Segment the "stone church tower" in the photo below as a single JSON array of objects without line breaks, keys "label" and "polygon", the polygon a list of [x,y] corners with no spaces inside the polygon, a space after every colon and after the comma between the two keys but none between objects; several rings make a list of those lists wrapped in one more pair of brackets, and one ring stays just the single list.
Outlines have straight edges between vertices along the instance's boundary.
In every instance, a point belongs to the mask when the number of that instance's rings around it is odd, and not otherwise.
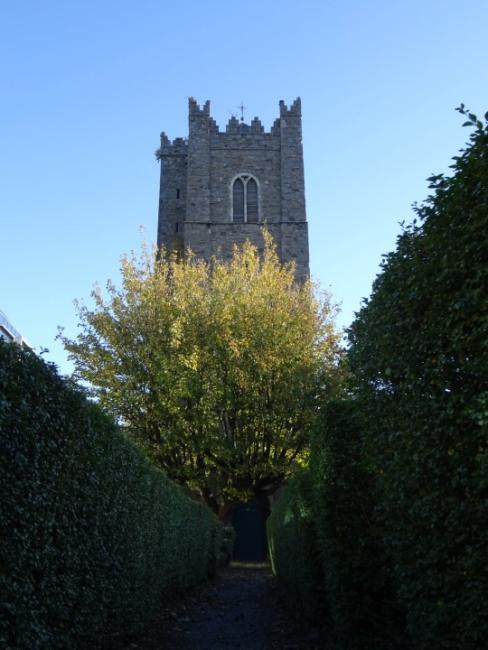
[{"label": "stone church tower", "polygon": [[209,260],[214,254],[229,259],[234,243],[242,244],[247,239],[262,248],[261,230],[264,224],[273,236],[282,263],[295,259],[298,279],[306,279],[309,274],[308,230],[306,221],[300,98],[296,99],[289,108],[280,100],[280,115],[267,133],[257,117],[248,125],[232,117],[222,133],[210,115],[210,101],[200,107],[194,99],[189,98],[189,139],[178,138],[171,142],[165,134],[161,133],[161,147],[156,154],[161,163],[161,174],[158,231],[158,246],[180,250],[190,247],[197,256]]}]

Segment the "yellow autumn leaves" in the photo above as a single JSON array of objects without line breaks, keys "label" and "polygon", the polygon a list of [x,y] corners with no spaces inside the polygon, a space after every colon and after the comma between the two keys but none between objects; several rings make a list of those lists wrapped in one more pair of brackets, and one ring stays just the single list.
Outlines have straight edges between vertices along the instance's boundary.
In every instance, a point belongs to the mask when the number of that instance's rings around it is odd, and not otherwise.
[{"label": "yellow autumn leaves", "polygon": [[317,293],[310,282],[296,283],[293,265],[281,266],[269,233],[264,232],[264,253],[249,243],[235,250],[229,262],[214,259],[209,263],[196,259],[190,252],[183,260],[144,248],[142,254],[122,259],[122,285],[119,290],[109,282],[105,299],[100,290],[94,291],[95,308],[78,307],[82,331],[75,340],[63,339],[80,378],[91,383],[99,400],[116,415],[170,477],[200,491],[211,505],[277,485],[306,450],[308,433],[320,400],[333,384],[338,357],[338,334],[333,325],[334,308],[328,295]]}]

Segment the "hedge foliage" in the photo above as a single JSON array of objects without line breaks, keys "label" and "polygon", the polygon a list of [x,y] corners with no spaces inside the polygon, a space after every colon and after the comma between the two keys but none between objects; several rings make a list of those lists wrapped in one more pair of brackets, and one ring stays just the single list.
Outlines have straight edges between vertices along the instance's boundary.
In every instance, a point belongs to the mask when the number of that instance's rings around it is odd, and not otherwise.
[{"label": "hedge foliage", "polygon": [[317,597],[322,581],[320,563],[316,549],[315,533],[312,520],[311,495],[312,486],[309,472],[302,470],[294,475],[284,487],[267,521],[268,547],[273,572],[276,576],[290,604],[297,607],[307,616],[311,617],[316,614],[321,604]]},{"label": "hedge foliage", "polygon": [[482,647],[488,635],[488,157],[488,128],[461,107],[468,120],[465,125],[475,127],[467,147],[454,161],[452,177],[431,176],[432,195],[416,211],[419,219],[400,236],[396,250],[386,257],[371,296],[352,325],[350,359],[367,425],[367,435],[371,442],[370,459],[378,476],[378,499],[384,530],[384,543],[392,562],[392,573],[399,596],[407,611],[409,631],[418,647],[469,650]]},{"label": "hedge foliage", "polygon": [[284,487],[268,521],[268,536],[272,567],[290,604],[308,615],[325,616],[332,625],[338,650],[375,650],[396,648],[396,638],[403,633],[402,613],[395,600],[374,515],[374,480],[364,461],[361,419],[355,403],[346,399],[333,401],[325,407],[313,437],[310,468],[295,475]]},{"label": "hedge foliage", "polygon": [[333,401],[325,407],[313,438],[311,462],[313,520],[318,544],[317,548],[325,581],[325,592],[339,649],[377,650],[396,647],[396,637],[403,632],[403,620],[388,576],[387,563],[375,517],[374,478],[366,459],[363,421],[355,401],[346,399]]},{"label": "hedge foliage", "polygon": [[[315,433],[311,457],[311,516],[306,519],[307,531],[312,523],[317,541],[316,553],[321,557],[325,589],[340,648],[397,647],[395,631],[401,632],[403,611],[406,619],[405,643],[418,650],[476,650],[485,646],[488,635],[488,143],[488,126],[461,107],[467,126],[475,127],[466,148],[454,160],[452,177],[434,176],[430,178],[432,194],[416,211],[418,221],[403,230],[395,251],[386,256],[373,290],[350,329],[349,363],[351,372],[351,390],[343,403],[326,405],[320,429]],[[282,528],[288,511],[279,504]],[[300,572],[295,579],[303,585]]]},{"label": "hedge foliage", "polygon": [[77,389],[69,385],[31,352],[22,350],[15,344],[0,343],[0,647],[33,650],[111,648],[115,642],[139,631],[158,607],[176,591],[182,590],[214,573],[218,565],[223,531],[221,526],[210,510],[187,497],[158,470],[153,467],[136,447],[124,437],[119,428]]}]

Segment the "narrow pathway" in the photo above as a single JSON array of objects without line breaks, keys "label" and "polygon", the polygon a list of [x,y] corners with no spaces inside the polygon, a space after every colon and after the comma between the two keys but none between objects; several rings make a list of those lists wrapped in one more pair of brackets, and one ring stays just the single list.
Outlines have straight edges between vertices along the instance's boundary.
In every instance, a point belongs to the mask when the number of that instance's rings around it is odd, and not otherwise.
[{"label": "narrow pathway", "polygon": [[275,581],[267,565],[234,564],[222,572],[216,580],[195,590],[180,600],[174,607],[163,609],[142,638],[129,644],[126,650],[312,650],[325,647],[319,643],[318,632],[301,620],[296,620],[283,608],[278,595]]}]

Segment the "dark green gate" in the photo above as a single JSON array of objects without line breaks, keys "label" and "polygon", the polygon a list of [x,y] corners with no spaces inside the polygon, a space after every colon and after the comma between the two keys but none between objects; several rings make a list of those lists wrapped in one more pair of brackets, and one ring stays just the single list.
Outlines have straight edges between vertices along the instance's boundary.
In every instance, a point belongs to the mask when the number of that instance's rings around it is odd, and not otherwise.
[{"label": "dark green gate", "polygon": [[245,562],[261,562],[266,561],[267,557],[266,524],[266,520],[269,513],[268,499],[255,497],[250,502],[237,506],[232,517],[232,523],[236,532],[236,538],[234,548],[234,560]]}]

